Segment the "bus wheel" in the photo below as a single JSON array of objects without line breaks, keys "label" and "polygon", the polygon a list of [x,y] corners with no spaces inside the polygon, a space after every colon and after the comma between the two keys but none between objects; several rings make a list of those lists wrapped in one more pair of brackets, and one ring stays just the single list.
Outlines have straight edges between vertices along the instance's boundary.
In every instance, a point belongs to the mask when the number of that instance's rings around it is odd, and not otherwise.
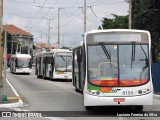
[{"label": "bus wheel", "polygon": [[86,110],[93,110],[93,106],[85,106]]},{"label": "bus wheel", "polygon": [[69,79],[66,81],[71,82],[72,82],[72,79]]},{"label": "bus wheel", "polygon": [[75,91],[78,92],[80,91],[76,88],[78,87],[75,87]]},{"label": "bus wheel", "polygon": [[135,106],[135,109],[138,111],[142,111],[143,109],[143,105],[137,105],[139,106]]},{"label": "bus wheel", "polygon": [[37,78],[43,78],[41,76],[37,75]]}]

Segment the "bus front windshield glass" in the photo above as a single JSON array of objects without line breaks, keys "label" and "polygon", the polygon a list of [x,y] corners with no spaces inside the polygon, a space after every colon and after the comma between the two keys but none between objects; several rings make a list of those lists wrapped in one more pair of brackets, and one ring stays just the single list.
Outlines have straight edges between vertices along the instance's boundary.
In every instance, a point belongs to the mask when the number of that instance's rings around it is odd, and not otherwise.
[{"label": "bus front windshield glass", "polygon": [[30,66],[30,59],[17,59],[17,66],[21,68],[31,67]]},{"label": "bus front windshield glass", "polygon": [[148,60],[148,45],[135,44],[121,45],[113,45],[101,44],[101,43],[97,45],[92,45],[88,46],[88,78],[90,83],[94,85],[103,86],[133,86],[145,84],[149,79]]},{"label": "bus front windshield glass", "polygon": [[56,72],[71,72],[72,70],[72,57],[71,56],[61,55],[56,55],[55,60],[55,68]]}]

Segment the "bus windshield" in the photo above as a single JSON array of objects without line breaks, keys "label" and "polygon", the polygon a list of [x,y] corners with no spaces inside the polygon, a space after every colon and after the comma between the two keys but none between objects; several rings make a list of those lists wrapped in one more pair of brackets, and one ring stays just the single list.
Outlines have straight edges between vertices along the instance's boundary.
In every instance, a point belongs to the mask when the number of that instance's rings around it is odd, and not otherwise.
[{"label": "bus windshield", "polygon": [[55,70],[59,72],[71,72],[72,70],[72,57],[70,56],[60,55],[56,55],[55,60]]},{"label": "bus windshield", "polygon": [[[148,57],[148,44],[142,44],[144,45],[138,44],[118,44],[112,45],[104,44],[103,47],[100,43],[96,45],[89,45],[88,48],[88,78],[90,83],[94,85],[103,86],[135,86],[145,84],[149,80]],[[107,53],[108,55],[110,59],[106,57]]]},{"label": "bus windshield", "polygon": [[24,59],[26,58],[22,59],[17,59],[17,64],[16,62],[17,66],[18,67],[23,68],[30,67],[30,59]]}]

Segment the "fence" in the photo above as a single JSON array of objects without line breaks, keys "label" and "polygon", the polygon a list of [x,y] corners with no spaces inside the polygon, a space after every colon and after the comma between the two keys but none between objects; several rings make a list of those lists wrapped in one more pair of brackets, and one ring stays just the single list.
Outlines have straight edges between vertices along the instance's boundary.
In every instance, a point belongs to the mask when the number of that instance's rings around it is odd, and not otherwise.
[{"label": "fence", "polygon": [[156,62],[152,64],[152,77],[154,89],[155,92],[160,92],[160,63],[158,62]]}]

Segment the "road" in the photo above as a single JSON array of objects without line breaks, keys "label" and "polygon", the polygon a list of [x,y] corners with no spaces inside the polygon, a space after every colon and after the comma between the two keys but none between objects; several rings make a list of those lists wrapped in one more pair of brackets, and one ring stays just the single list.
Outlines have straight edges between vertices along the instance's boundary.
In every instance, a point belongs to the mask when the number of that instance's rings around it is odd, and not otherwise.
[{"label": "road", "polygon": [[[83,97],[82,93],[77,93],[72,85],[72,82],[62,81],[57,80],[55,81],[40,79],[37,78],[34,74],[34,68],[33,71],[30,75],[18,74],[11,74],[9,70],[7,70],[7,79],[8,79],[19,94],[24,103],[24,107],[21,109],[32,111],[85,111],[85,107],[83,105]],[[96,118],[98,117],[93,118],[93,116],[92,119],[99,119],[105,120],[108,118],[108,120],[116,120],[114,119],[121,120],[139,120],[143,118],[133,117],[128,117],[130,118],[124,117],[111,117],[113,114],[108,112],[108,116],[111,116],[109,117],[102,117]],[[154,98],[154,105],[152,106],[144,106],[144,111],[160,111],[160,99],[155,97]],[[154,118],[146,118],[146,120],[154,120],[159,119],[156,117]],[[126,108],[122,108],[122,110],[127,111],[127,109]],[[84,117],[79,117],[78,119],[84,119]],[[76,119],[78,118],[66,118],[69,119]],[[91,119],[89,116],[85,119]],[[117,108],[112,108],[115,109]]]}]

